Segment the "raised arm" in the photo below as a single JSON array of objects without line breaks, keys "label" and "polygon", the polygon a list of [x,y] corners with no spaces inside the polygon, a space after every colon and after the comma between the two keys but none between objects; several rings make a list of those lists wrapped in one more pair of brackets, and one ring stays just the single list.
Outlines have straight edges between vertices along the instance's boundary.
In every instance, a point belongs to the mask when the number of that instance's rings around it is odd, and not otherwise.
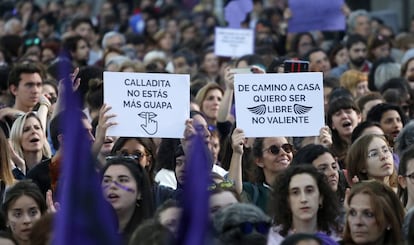
[{"label": "raised arm", "polygon": [[229,117],[232,104],[233,100],[234,88],[234,74],[235,73],[231,72],[230,66],[229,66],[225,68],[224,75],[224,79],[226,87],[219,109],[218,114],[217,121],[219,122],[223,122],[227,121],[231,117]]},{"label": "raised arm", "polygon": [[242,164],[243,148],[245,141],[245,136],[243,130],[239,128],[236,128],[233,132],[231,137],[232,141],[232,145],[233,153],[231,159],[228,175],[228,179],[234,181],[236,191],[240,194],[241,193],[243,189],[242,180]]}]

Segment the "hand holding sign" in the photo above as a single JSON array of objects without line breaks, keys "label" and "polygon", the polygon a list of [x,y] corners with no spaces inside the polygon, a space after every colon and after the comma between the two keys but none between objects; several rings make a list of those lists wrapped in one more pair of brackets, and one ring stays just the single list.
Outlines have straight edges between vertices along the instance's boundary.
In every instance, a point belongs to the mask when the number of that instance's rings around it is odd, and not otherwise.
[{"label": "hand holding sign", "polygon": [[142,112],[138,114],[138,116],[145,119],[145,123],[140,125],[143,130],[148,134],[150,135],[154,135],[157,132],[158,128],[158,122],[152,119],[154,118],[158,115],[152,112]]}]

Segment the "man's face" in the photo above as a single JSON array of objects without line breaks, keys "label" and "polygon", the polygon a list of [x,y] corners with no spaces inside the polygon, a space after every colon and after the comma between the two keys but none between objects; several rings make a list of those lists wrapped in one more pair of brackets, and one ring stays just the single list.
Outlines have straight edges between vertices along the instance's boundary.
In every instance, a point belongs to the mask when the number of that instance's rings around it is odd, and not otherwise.
[{"label": "man's face", "polygon": [[76,27],[74,31],[78,34],[83,37],[89,41],[91,41],[92,37],[91,32],[92,34],[92,28],[89,24],[89,23],[84,22],[86,23],[82,23]]},{"label": "man's face", "polygon": [[318,51],[313,53],[309,56],[310,66],[310,70],[313,71],[326,73],[331,69],[331,65],[327,56],[323,51]]},{"label": "man's face", "polygon": [[191,72],[191,68],[188,64],[185,58],[181,56],[182,57],[180,57],[173,59],[174,71],[174,73],[179,74],[190,74]]},{"label": "man's face", "polygon": [[10,88],[11,93],[15,96],[15,105],[17,109],[22,110],[26,112],[31,111],[35,105],[39,102],[39,98],[41,94],[42,88],[42,79],[39,73],[22,73],[20,76],[20,80],[17,87],[15,85],[11,85]]},{"label": "man's face", "polygon": [[367,49],[365,44],[361,42],[358,42],[351,46],[351,47],[349,50],[349,54],[350,62],[354,65],[358,67],[362,66],[367,56]]}]

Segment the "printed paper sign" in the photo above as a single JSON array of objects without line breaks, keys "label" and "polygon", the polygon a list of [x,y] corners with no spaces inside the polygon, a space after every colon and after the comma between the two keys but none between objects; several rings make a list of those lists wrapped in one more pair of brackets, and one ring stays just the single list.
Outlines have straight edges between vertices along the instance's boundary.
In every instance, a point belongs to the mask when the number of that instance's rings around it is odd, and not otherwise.
[{"label": "printed paper sign", "polygon": [[189,118],[189,110],[190,92],[189,87],[190,79],[189,75],[150,73],[105,72],[104,73],[104,102],[113,107],[110,112],[117,115],[114,120],[119,124],[108,129],[107,135],[112,136],[135,137],[151,137],[182,138],[185,127],[185,120]]},{"label": "printed paper sign", "polygon": [[305,32],[318,30],[323,31],[330,31],[345,30],[345,17],[342,11],[342,7],[344,4],[344,0],[314,0],[310,1],[296,0],[289,0],[289,7],[293,16],[288,20],[288,32]]},{"label": "printed paper sign", "polygon": [[323,76],[321,72],[305,72],[303,73],[258,74],[235,74],[235,93],[236,121],[237,127],[244,130],[246,137],[263,137],[294,136],[298,137],[305,136],[318,136],[320,128],[324,126]]},{"label": "printed paper sign", "polygon": [[216,27],[215,30],[215,53],[217,56],[230,57],[240,57],[249,54],[253,54],[254,50],[254,34],[253,30],[249,29],[242,29],[220,28]]}]

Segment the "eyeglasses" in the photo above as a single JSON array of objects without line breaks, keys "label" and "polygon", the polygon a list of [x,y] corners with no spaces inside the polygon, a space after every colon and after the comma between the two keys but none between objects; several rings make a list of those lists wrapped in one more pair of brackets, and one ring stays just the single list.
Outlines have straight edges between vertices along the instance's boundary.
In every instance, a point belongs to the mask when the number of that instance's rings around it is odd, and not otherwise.
[{"label": "eyeglasses", "polygon": [[222,230],[225,232],[226,232],[235,228],[239,228],[242,233],[246,235],[251,233],[255,230],[259,233],[265,235],[267,235],[271,226],[269,222],[257,222],[253,223],[249,222],[244,222],[235,226],[230,226]]},{"label": "eyeglasses", "polygon": [[412,174],[405,175],[404,177],[408,177],[410,179],[411,183],[413,183],[414,185],[414,173],[410,173]]},{"label": "eyeglasses", "polygon": [[388,154],[392,154],[393,151],[392,150],[390,147],[385,147],[380,150],[378,149],[374,149],[369,152],[368,153],[368,158],[379,158],[379,154],[380,152],[385,155]]},{"label": "eyeglasses", "polygon": [[293,152],[293,145],[289,144],[290,143],[286,143],[280,146],[280,147],[276,145],[272,145],[267,148],[264,149],[263,152],[267,151],[274,155],[280,154],[279,153],[281,148],[282,149],[287,153],[289,153]]},{"label": "eyeglasses", "polygon": [[222,181],[224,182],[216,183],[212,183],[208,188],[209,191],[212,191],[218,188],[226,189],[234,187],[234,183],[231,181]]}]

